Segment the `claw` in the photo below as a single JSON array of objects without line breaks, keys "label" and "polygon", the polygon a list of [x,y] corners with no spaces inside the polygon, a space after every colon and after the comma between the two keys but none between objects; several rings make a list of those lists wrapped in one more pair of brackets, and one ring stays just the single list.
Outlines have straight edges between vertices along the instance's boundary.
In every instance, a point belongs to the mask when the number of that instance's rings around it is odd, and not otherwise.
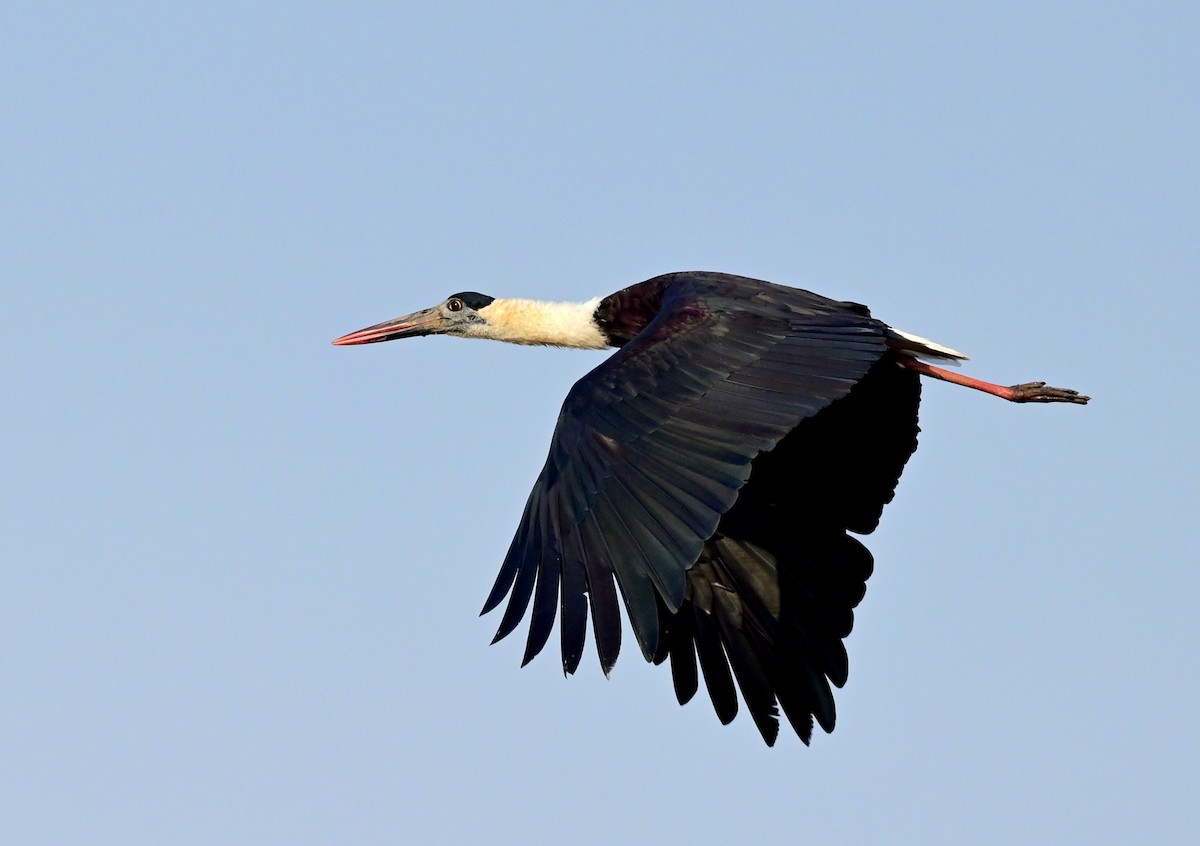
[{"label": "claw", "polygon": [[1010,399],[1014,402],[1040,402],[1044,403],[1057,402],[1065,402],[1079,404],[1087,404],[1091,397],[1080,395],[1076,390],[1046,386],[1046,382],[1031,382],[1012,386],[1008,389],[1012,392]]}]

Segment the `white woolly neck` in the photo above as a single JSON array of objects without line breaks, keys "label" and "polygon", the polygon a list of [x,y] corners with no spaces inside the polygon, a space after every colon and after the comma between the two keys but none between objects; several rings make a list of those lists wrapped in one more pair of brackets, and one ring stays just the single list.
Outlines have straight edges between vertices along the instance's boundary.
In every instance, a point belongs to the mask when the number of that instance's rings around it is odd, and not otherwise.
[{"label": "white woolly neck", "polygon": [[559,346],[586,349],[604,349],[609,346],[608,341],[595,322],[594,315],[600,301],[598,297],[583,303],[552,302],[518,299],[497,299],[477,312],[486,322],[471,325],[464,334],[473,337],[480,337],[520,344]]}]

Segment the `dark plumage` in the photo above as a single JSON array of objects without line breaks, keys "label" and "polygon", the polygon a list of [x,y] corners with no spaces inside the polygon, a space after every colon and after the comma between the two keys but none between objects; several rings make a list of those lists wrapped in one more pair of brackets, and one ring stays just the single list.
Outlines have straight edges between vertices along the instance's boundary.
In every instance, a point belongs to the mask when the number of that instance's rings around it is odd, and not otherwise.
[{"label": "dark plumage", "polygon": [[[860,306],[762,282],[748,297],[742,280],[714,274],[680,274],[651,280],[604,299],[597,310],[597,322],[620,351],[575,385],[564,404],[548,459],[484,611],[510,596],[496,638],[509,634],[533,602],[525,661],[542,650],[560,605],[563,670],[574,673],[582,653],[589,598],[602,669],[609,673],[620,649],[621,629],[614,579],[620,584],[639,646],[648,660],[671,659],[679,700],[685,703],[696,691],[696,651],[718,716],[727,723],[738,711],[726,656],[763,738],[772,743],[778,730],[776,699],[781,696],[798,735],[808,740],[813,713],[830,730],[835,717],[828,682],[845,683],[845,638],[872,565],[871,556],[846,530],[872,531],[915,445],[918,378],[900,369],[886,350],[886,328]],[[863,451],[820,414],[825,408],[849,433],[874,434],[870,416],[882,404],[896,404],[886,422],[897,429],[877,447]]]}]

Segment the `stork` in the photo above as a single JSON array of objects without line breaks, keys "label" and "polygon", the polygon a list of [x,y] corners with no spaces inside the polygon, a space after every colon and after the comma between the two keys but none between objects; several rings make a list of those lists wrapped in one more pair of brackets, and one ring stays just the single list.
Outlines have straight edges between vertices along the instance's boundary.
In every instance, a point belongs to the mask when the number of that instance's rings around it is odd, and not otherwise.
[{"label": "stork", "polygon": [[574,385],[564,402],[546,460],[482,613],[508,600],[493,643],[508,635],[531,610],[522,667],[543,649],[558,617],[563,673],[574,673],[583,655],[589,609],[600,666],[608,676],[621,648],[620,594],[641,654],[656,665],[669,660],[677,700],[683,705],[696,694],[701,674],[719,720],[727,725],[738,713],[737,689],[766,744],[776,742],[781,710],[802,742],[810,742],[814,719],[826,733],[835,727],[832,687],[844,686],[849,668],[844,641],[873,568],[873,557],[856,536],[873,532],[917,443],[920,375],[963,385],[1018,403],[1088,403],[1078,392],[1034,382],[1006,387],[973,379],[929,363],[958,363],[965,355],[876,320],[865,306],[767,282],[710,271],[665,274],[585,303],[553,303],[458,292],[438,305],[342,336],[332,343],[350,346],[439,333],[527,344],[618,350]]}]

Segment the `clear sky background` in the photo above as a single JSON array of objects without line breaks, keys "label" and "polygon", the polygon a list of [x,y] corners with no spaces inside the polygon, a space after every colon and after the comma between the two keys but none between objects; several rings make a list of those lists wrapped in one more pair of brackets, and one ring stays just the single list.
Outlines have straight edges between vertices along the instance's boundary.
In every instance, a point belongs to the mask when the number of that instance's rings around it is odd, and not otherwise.
[{"label": "clear sky background", "polygon": [[[12,3],[0,10],[0,335],[5,350],[0,421],[0,830],[9,844],[638,843],[1196,843],[1200,786],[1196,355],[1200,258],[1200,12],[1193,3],[462,4]],[[965,372],[1007,384],[1040,378],[1092,394],[1091,407],[1015,406],[944,383],[925,386],[922,444],[870,544],[878,565],[849,642],[851,669],[835,733],[765,748],[746,715],[722,728],[706,700],[676,706],[668,673],[627,650],[606,682],[592,653],[569,681],[552,651],[520,670],[521,638],[488,646],[497,618],[476,617],[540,468],[562,396],[603,354],[519,348],[440,338],[342,350],[332,337],[466,291],[580,300],[681,268],[735,271],[869,304],[879,318],[972,354]]]}]

